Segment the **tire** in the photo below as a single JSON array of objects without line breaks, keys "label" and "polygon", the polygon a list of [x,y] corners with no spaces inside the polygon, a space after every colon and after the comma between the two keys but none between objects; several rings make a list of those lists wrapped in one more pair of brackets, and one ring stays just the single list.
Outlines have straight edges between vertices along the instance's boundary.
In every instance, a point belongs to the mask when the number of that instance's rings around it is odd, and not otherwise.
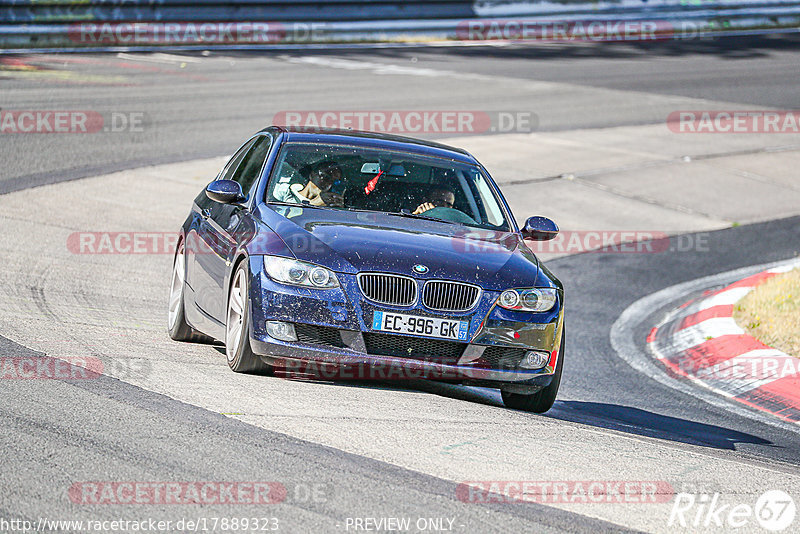
[{"label": "tire", "polygon": [[247,262],[243,261],[237,267],[232,278],[230,289],[228,293],[226,319],[226,337],[225,341],[227,362],[229,366],[234,372],[243,373],[254,373],[271,374],[272,367],[263,362],[260,357],[254,354],[250,345],[251,317],[249,311],[249,275]]},{"label": "tire", "polygon": [[173,273],[170,290],[170,297],[168,307],[168,332],[171,339],[178,341],[199,342],[208,343],[213,342],[213,339],[195,330],[186,322],[185,315],[184,295],[185,289],[185,250],[184,243],[180,242],[176,251],[175,258],[173,264]]},{"label": "tire", "polygon": [[562,373],[564,357],[565,335],[562,330],[562,339],[560,344],[559,355],[554,375],[551,382],[548,386],[533,394],[523,394],[500,391],[504,404],[507,408],[536,413],[545,413],[552,407],[555,401],[560,384]]}]

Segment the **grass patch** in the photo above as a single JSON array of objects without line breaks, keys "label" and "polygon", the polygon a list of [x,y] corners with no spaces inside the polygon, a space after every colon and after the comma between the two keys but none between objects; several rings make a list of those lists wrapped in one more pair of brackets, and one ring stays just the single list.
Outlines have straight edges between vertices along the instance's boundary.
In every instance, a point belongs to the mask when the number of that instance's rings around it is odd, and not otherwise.
[{"label": "grass patch", "polygon": [[758,286],[743,299],[737,303],[734,309],[734,319],[746,332],[766,344],[796,357],[800,357],[800,268],[789,272],[775,276]]}]

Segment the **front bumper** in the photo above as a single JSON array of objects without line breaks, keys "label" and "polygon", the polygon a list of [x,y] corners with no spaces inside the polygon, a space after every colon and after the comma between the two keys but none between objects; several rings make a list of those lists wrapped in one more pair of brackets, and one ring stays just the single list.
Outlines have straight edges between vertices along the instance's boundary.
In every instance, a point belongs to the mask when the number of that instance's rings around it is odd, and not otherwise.
[{"label": "front bumper", "polygon": [[[563,299],[549,312],[536,314],[510,311],[494,306],[500,292],[484,291],[475,309],[467,313],[432,312],[423,307],[401,308],[377,305],[362,299],[354,276],[338,275],[342,287],[331,290],[313,290],[277,284],[256,269],[251,281],[252,317],[251,347],[254,353],[289,376],[310,376],[346,379],[393,380],[425,379],[502,389],[519,393],[531,393],[549,385],[555,372],[563,327]],[[459,343],[457,354],[446,357],[401,357],[376,350],[368,340],[388,336],[413,343],[434,339],[372,331],[372,316],[376,309],[432,317],[443,317],[470,321],[468,343]],[[287,342],[272,338],[265,332],[268,319],[320,327],[328,333],[337,332],[335,341],[328,335],[322,339]],[[550,354],[548,364],[540,370],[523,369],[516,365],[526,350],[539,350]]]},{"label": "front bumper", "polygon": [[[373,355],[347,348],[339,348],[295,342],[291,343],[255,338],[251,338],[251,350],[288,377],[308,377],[353,380],[431,380],[478,386],[500,388],[510,390],[509,385],[518,386],[514,392],[533,392],[549,385],[553,377],[551,370],[494,369],[468,364],[450,364],[429,360],[419,360],[380,355]],[[487,347],[468,345],[465,354],[482,351]]]}]

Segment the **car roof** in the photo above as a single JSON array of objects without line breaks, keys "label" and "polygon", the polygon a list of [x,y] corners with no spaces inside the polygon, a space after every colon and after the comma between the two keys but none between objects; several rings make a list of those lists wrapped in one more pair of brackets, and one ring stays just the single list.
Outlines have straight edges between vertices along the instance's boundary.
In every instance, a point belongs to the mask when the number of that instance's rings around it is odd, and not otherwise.
[{"label": "car roof", "polygon": [[298,127],[270,126],[261,131],[279,131],[287,134],[287,141],[306,142],[318,142],[336,144],[354,144],[378,148],[399,149],[432,156],[445,158],[471,164],[477,163],[474,157],[465,150],[436,142],[391,134],[346,129],[308,128]]}]

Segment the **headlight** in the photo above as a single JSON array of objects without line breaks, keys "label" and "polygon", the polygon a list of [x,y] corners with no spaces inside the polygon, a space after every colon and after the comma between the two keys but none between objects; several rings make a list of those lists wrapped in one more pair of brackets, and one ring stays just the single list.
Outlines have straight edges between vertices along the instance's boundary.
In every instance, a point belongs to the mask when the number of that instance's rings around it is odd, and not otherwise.
[{"label": "headlight", "polygon": [[264,267],[266,272],[270,278],[278,282],[305,287],[324,289],[339,287],[338,280],[335,273],[326,268],[312,264],[288,258],[273,256],[264,256]]},{"label": "headlight", "polygon": [[506,309],[519,311],[538,312],[543,312],[552,308],[555,304],[557,297],[557,290],[553,288],[529,288],[525,289],[510,289],[502,292],[496,304]]}]

